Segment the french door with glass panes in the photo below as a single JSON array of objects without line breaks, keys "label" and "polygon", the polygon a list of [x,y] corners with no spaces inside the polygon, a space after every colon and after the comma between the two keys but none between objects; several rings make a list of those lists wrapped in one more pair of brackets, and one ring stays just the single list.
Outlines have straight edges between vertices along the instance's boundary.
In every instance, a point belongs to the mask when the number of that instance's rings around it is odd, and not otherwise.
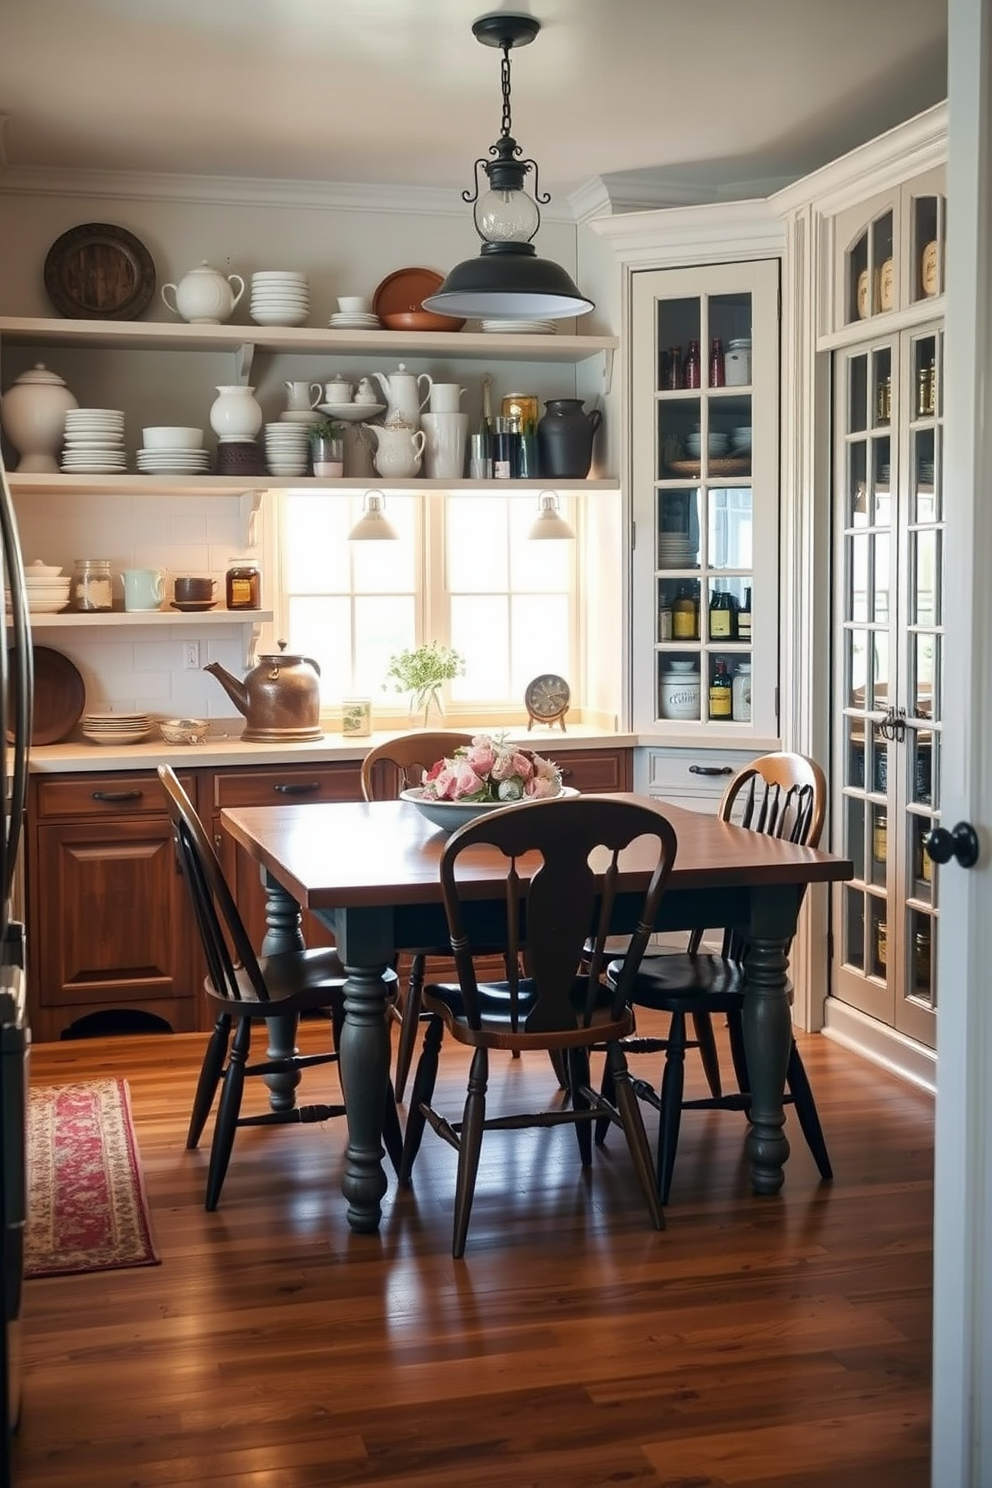
[{"label": "french door with glass panes", "polygon": [[923,840],[939,816],[943,518],[942,495],[941,326],[935,321],[835,353],[835,702],[834,801],[839,813],[836,849],[854,860],[855,878],[836,889],[838,931],[832,991],[835,996],[909,1037],[933,1047],[937,1001],[934,974],[938,916],[938,871],[923,850]]}]

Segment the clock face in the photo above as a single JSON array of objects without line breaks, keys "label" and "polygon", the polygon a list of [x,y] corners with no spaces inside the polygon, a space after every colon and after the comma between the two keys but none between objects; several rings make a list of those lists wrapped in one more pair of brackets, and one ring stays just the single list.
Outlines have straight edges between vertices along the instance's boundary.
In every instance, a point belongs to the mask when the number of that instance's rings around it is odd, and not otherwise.
[{"label": "clock face", "polygon": [[540,721],[556,720],[567,711],[570,700],[570,690],[564,679],[556,674],[544,674],[534,679],[528,684],[525,694],[525,704],[532,717]]}]

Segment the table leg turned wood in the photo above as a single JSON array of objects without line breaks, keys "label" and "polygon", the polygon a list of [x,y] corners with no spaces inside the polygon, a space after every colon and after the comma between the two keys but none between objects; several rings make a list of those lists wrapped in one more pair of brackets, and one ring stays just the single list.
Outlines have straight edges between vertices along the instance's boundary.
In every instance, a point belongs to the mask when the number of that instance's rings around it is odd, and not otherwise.
[{"label": "table leg turned wood", "polygon": [[746,963],[747,985],[742,1016],[743,1034],[751,1091],[750,1126],[746,1141],[754,1192],[767,1195],[777,1194],[784,1184],[784,1168],[790,1149],[784,1130],[785,1117],[783,1098],[792,1033],[787,950],[795,930],[800,897],[793,885],[754,891],[748,940],[749,950]]},{"label": "table leg turned wood", "polygon": [[[260,949],[263,956],[289,952],[301,952],[306,948],[302,930],[302,917],[299,904],[263,869],[261,875],[266,894],[266,918],[267,930]],[[290,1058],[297,1053],[298,1018],[294,1015],[266,1019],[268,1038],[266,1057],[271,1060]],[[302,1077],[299,1069],[264,1075],[263,1080],[269,1090],[269,1104],[273,1111],[291,1110],[296,1104],[296,1089]]]}]

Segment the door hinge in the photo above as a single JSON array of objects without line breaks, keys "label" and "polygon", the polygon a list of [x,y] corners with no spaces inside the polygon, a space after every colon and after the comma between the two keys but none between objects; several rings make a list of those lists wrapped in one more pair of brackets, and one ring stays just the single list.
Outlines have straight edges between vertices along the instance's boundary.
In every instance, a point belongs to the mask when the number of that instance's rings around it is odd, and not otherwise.
[{"label": "door hinge", "polygon": [[630,545],[632,551],[636,549],[636,521],[632,518],[631,523]]}]

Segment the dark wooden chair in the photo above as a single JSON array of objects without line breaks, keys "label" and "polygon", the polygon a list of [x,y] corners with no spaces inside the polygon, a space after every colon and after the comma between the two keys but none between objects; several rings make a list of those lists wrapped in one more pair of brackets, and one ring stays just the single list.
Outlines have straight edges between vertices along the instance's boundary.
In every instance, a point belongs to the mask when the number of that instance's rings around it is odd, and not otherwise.
[{"label": "dark wooden chair", "polygon": [[[470,745],[474,735],[452,731],[436,732],[416,731],[392,739],[371,749],[362,764],[361,787],[366,801],[395,799],[402,790],[421,785],[424,772],[440,758],[452,756],[457,748]],[[393,1016],[400,1026],[394,1080],[395,1099],[402,1102],[416,1043],[417,1028],[421,1015],[422,992],[428,957],[451,959],[450,945],[418,947],[411,950],[406,990],[393,1006]],[[502,955],[502,947],[488,947],[479,952],[484,955]]]},{"label": "dark wooden chair", "polygon": [[[693,932],[686,952],[644,956],[631,992],[632,1004],[671,1015],[666,1038],[634,1036],[623,1044],[626,1054],[665,1052],[665,1062],[660,1091],[647,1081],[634,1080],[635,1091],[660,1112],[656,1169],[659,1193],[663,1204],[668,1202],[683,1109],[724,1109],[748,1112],[750,1104],[750,1087],[742,1033],[746,940],[738,931],[726,931],[720,955],[701,952],[703,930]],[[826,780],[818,763],[795,753],[773,753],[752,761],[730,781],[720,804],[720,817],[749,829],[808,846],[818,845],[826,815]],[[825,1181],[833,1177],[824,1136],[806,1071],[793,1038],[789,1057],[785,1101],[794,1105],[799,1125]],[[737,1091],[723,1093],[711,1019],[715,1014],[726,1014]],[[700,1050],[711,1094],[707,1097],[684,1100],[685,1050],[697,1044]],[[622,974],[622,959],[608,965],[607,980],[612,983]],[[604,1074],[603,1093],[610,1097],[611,1079],[608,1067]],[[696,1040],[687,1039],[686,1018],[692,1018]],[[604,1140],[608,1128],[604,1122],[597,1128],[597,1140]]]},{"label": "dark wooden chair", "polygon": [[[575,1126],[582,1165],[592,1164],[592,1123],[600,1117],[622,1127],[654,1227],[664,1228],[642,1116],[630,1080],[621,1042],[634,1028],[629,996],[676,854],[676,834],[666,819],[646,804],[591,796],[520,804],[478,818],[452,835],[440,858],[441,887],[458,977],[457,984],[425,986],[423,1001],[429,1020],[415,1077],[400,1172],[401,1185],[409,1182],[426,1123],[459,1153],[453,1232],[453,1256],[463,1256],[484,1131],[564,1124]],[[486,1119],[489,1049],[558,1051],[566,1057],[568,1104],[556,1110]],[[494,851],[505,874],[505,925],[508,979],[498,983],[478,983],[471,923],[471,886],[463,903],[460,873],[463,857],[482,845]],[[625,962],[609,991],[603,982],[604,946],[618,887],[618,856],[631,841],[647,834],[657,842],[657,857]],[[474,1049],[462,1121],[451,1123],[431,1106],[444,1033]],[[589,1053],[594,1045],[604,1045],[614,1099],[609,1101],[590,1086]],[[592,850],[606,848],[601,888],[588,862]],[[539,854],[540,864],[530,878],[517,867],[524,854]],[[583,944],[591,934],[594,948],[585,965]],[[519,971],[525,937],[527,975]]]},{"label": "dark wooden chair", "polygon": [[[303,1068],[337,1061],[337,1045],[344,1018],[343,988],[346,974],[333,949],[256,957],[215,851],[190,800],[169,765],[159,765],[158,774],[166,793],[180,864],[188,888],[208,969],[203,989],[217,1009],[217,1018],[206,1048],[194,1098],[186,1144],[189,1150],[197,1146],[218,1089],[222,1085],[210,1153],[205,1202],[207,1211],[216,1210],[237,1131],[242,1126],[317,1122],[346,1113],[345,1104],[311,1104],[246,1116],[240,1115],[245,1079],[250,1076],[291,1075],[297,1080]],[[294,1017],[320,1009],[330,1014],[333,1046],[328,1053],[269,1058],[251,1064],[249,1057],[253,1024],[267,1018]],[[403,1143],[391,1088],[384,1113],[383,1141],[395,1167],[399,1165]]]}]

